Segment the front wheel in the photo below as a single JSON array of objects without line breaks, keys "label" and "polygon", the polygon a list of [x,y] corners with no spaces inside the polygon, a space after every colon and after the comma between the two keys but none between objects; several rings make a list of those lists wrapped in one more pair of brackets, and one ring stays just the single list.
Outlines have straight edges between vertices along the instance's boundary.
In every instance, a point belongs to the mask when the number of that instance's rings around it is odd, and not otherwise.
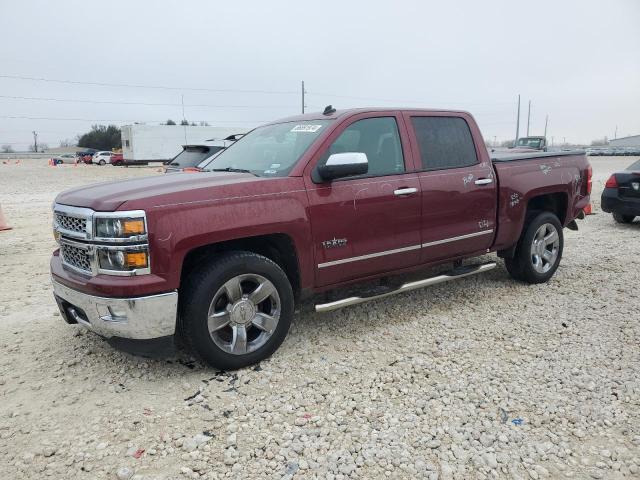
[{"label": "front wheel", "polygon": [[563,250],[563,236],[562,225],[555,214],[548,212],[542,212],[533,217],[526,226],[521,236],[513,258],[505,258],[505,265],[508,271],[513,278],[530,284],[545,283],[552,277],[559,265]]},{"label": "front wheel", "polygon": [[625,215],[614,212],[613,215],[614,220],[618,223],[625,224],[632,223],[635,217],[631,215]]},{"label": "front wheel", "polygon": [[225,370],[232,370],[244,367],[260,361],[271,355],[283,342],[289,329],[294,311],[294,297],[290,283],[286,275],[278,265],[266,257],[250,252],[228,252],[199,267],[189,275],[181,289],[180,305],[179,332],[182,341],[192,352],[213,367]]},{"label": "front wheel", "polygon": [[102,159],[99,161],[99,165],[102,166],[104,166],[106,162],[104,162],[106,161]]}]

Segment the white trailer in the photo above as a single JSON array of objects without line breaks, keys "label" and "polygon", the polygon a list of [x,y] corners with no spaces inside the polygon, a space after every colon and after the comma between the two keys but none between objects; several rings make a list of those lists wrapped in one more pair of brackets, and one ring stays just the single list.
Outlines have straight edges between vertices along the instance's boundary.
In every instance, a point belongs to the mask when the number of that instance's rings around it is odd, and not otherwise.
[{"label": "white trailer", "polygon": [[144,164],[150,162],[166,162],[170,160],[182,151],[182,146],[188,144],[196,144],[213,139],[222,139],[230,135],[246,132],[246,128],[228,127],[198,126],[166,125],[153,125],[135,124],[122,126],[121,131],[123,158],[125,164]]}]

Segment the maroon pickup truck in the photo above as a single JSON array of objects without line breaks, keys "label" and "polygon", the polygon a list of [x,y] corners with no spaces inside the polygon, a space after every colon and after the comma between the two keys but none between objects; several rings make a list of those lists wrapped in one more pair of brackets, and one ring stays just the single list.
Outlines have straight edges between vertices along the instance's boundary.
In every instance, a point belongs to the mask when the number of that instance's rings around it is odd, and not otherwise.
[{"label": "maroon pickup truck", "polygon": [[[558,267],[563,252],[563,227],[577,229],[576,221],[590,201],[591,169],[583,152],[504,154],[491,159],[474,118],[464,111],[368,109],[338,111],[329,107],[324,112],[289,118],[258,127],[214,159],[201,173],[165,175],[89,186],[60,193],[54,204],[54,233],[61,247],[52,254],[51,269],[55,297],[66,322],[78,323],[107,338],[144,340],[180,338],[186,347],[214,367],[231,370],[257,362],[273,353],[284,340],[300,299],[315,295],[315,310],[322,312],[490,270],[497,263],[463,264],[463,260],[496,251],[513,278],[532,284],[548,281]],[[441,264],[452,264],[446,273],[408,282],[387,282],[373,293],[337,296],[349,284],[383,278]],[[331,302],[317,293],[331,291],[334,298]]]}]

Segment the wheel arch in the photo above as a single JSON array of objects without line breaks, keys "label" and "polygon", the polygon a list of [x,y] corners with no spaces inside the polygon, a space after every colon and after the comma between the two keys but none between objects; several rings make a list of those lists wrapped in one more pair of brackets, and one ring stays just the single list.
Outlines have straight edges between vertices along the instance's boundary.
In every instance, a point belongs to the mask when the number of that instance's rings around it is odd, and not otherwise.
[{"label": "wheel arch", "polygon": [[[526,217],[530,216],[532,212],[543,211],[554,213],[558,218],[560,222],[564,227],[567,221],[568,196],[566,192],[555,192],[551,193],[546,193],[534,196],[529,199],[527,203],[527,207],[525,215]],[[526,221],[524,227],[526,226]]]},{"label": "wheel arch", "polygon": [[507,248],[501,249],[497,252],[498,256],[502,258],[513,258],[521,237],[526,229],[534,213],[539,212],[549,212],[555,214],[563,227],[567,225],[568,195],[566,192],[546,192],[531,196],[527,201],[526,208],[522,217],[521,224],[517,241],[512,245]]},{"label": "wheel arch", "polygon": [[184,284],[184,279],[199,265],[204,261],[207,261],[219,254],[232,251],[246,251],[255,253],[270,259],[280,266],[290,281],[295,300],[299,299],[301,291],[301,280],[299,260],[293,239],[285,233],[274,233],[272,234],[260,235],[223,241],[199,246],[188,251],[183,259],[180,280],[180,284]]}]

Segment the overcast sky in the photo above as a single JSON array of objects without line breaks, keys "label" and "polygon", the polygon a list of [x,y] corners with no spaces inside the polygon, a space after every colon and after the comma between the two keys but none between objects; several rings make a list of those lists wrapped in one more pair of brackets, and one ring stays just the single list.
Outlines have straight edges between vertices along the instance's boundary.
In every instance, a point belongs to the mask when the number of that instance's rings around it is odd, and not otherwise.
[{"label": "overcast sky", "polygon": [[[275,1],[63,1],[0,0],[0,145],[8,143],[21,150],[32,140],[32,129],[51,147],[88,129],[92,123],[156,122],[182,119],[181,94],[187,120],[245,129],[265,121],[301,112],[300,81],[305,79],[308,110],[321,110],[327,103],[339,108],[359,106],[397,106],[466,109],[476,116],[486,140],[514,138],[517,94],[522,94],[521,135],[525,133],[527,101],[532,99],[531,134],[543,134],[545,114],[550,115],[548,136],[556,141],[585,142],[606,136],[640,134],[640,0],[516,1],[512,0],[460,1]],[[26,78],[128,85],[108,86],[30,80]]]}]

